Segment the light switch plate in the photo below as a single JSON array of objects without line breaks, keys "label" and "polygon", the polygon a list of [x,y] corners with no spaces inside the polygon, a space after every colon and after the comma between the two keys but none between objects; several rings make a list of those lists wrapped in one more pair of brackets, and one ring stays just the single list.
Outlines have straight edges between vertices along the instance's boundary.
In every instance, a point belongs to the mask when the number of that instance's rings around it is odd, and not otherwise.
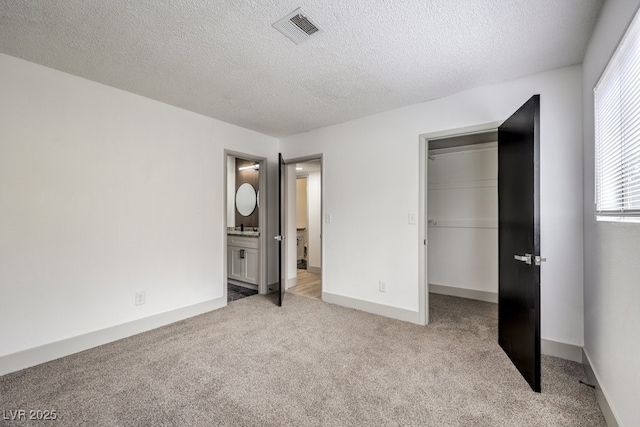
[{"label": "light switch plate", "polygon": [[411,225],[415,225],[416,223],[416,214],[414,213],[409,213],[408,216],[408,224]]}]

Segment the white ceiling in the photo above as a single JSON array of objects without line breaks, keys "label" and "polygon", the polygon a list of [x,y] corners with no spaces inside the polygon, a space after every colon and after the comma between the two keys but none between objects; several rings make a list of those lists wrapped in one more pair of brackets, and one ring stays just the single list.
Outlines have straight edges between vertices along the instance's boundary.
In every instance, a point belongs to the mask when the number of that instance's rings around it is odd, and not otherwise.
[{"label": "white ceiling", "polygon": [[[197,0],[107,0],[0,0],[0,52],[21,58],[277,137],[285,136],[440,97],[484,84],[516,79],[526,75],[582,62],[587,42],[601,6],[602,0],[265,0],[229,1]],[[325,31],[297,46],[270,25],[301,6]]]}]

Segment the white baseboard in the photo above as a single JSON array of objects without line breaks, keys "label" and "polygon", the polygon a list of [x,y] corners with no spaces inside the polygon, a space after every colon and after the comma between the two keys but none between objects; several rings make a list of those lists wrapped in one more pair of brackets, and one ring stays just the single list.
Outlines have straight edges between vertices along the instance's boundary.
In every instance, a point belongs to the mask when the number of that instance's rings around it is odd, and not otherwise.
[{"label": "white baseboard", "polygon": [[286,280],[286,284],[285,289],[288,289],[297,285],[297,277],[293,277]]},{"label": "white baseboard", "polygon": [[265,293],[269,294],[270,293],[279,291],[280,287],[279,283],[277,282],[270,284],[267,287],[267,292]]},{"label": "white baseboard", "polygon": [[321,273],[321,267],[309,266],[308,265],[307,270],[310,274],[311,273],[320,275]]},{"label": "white baseboard", "polygon": [[582,363],[582,347],[576,345],[554,341],[542,338],[541,341],[541,354],[557,357],[563,359]]},{"label": "white baseboard", "polygon": [[419,312],[386,305],[362,300],[326,292],[322,292],[322,300],[325,302],[359,310],[378,315],[417,324],[421,324],[420,319]]},{"label": "white baseboard", "polygon": [[429,284],[429,292],[439,294],[460,297],[494,303],[498,303],[498,293],[453,287],[443,285]]},{"label": "white baseboard", "polygon": [[50,361],[127,337],[172,323],[226,306],[227,302],[225,298],[222,297],[151,316],[77,336],[17,352],[0,357],[0,376]]},{"label": "white baseboard", "polygon": [[[494,303],[498,303],[498,293],[474,290],[441,285],[429,284],[429,292],[433,293],[446,295]],[[574,345],[545,339],[541,339],[541,353],[552,356],[581,363],[582,361],[582,347]]]},{"label": "white baseboard", "polygon": [[618,427],[620,424],[612,408],[609,403],[604,390],[602,387],[597,375],[585,350],[583,348],[582,355],[582,363],[590,383],[595,386],[596,398],[603,414],[608,427]]}]

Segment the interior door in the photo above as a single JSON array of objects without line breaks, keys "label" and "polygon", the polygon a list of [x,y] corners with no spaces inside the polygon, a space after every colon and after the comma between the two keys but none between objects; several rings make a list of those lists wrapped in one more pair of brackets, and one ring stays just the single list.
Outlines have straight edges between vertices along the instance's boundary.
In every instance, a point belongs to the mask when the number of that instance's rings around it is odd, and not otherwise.
[{"label": "interior door", "polygon": [[278,262],[278,276],[279,290],[278,305],[282,307],[285,291],[285,285],[283,281],[283,247],[284,213],[285,209],[284,204],[284,185],[286,184],[285,175],[285,162],[281,153],[279,153],[279,167],[278,190],[278,235],[275,237],[278,242],[278,251],[279,255]]},{"label": "interior door", "polygon": [[534,95],[498,128],[498,134],[499,271],[499,344],[535,392],[541,391],[540,299],[540,112],[540,95]]}]

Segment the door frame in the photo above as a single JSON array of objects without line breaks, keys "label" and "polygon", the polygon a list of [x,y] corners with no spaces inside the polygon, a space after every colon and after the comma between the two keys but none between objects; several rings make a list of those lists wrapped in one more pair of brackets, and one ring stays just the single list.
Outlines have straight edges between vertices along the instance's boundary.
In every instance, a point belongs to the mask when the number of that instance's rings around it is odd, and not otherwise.
[{"label": "door frame", "polygon": [[[285,159],[285,173],[286,181],[283,187],[284,191],[284,201],[285,209],[283,213],[285,230],[284,234],[286,237],[286,231],[289,227],[291,221],[295,219],[287,215],[287,208],[293,196],[289,192],[289,186],[287,185],[289,178],[289,166],[294,166],[298,163],[306,163],[304,162],[319,160],[320,164],[320,183],[321,187],[320,202],[320,260],[321,282],[321,290],[324,289],[324,246],[324,212],[325,180],[323,153],[287,159]],[[286,273],[280,286],[285,286],[285,292],[288,279],[286,275],[288,266],[292,264],[297,265],[297,259],[289,259],[287,247],[289,239],[285,239],[285,247],[283,259],[281,261],[282,270]],[[296,180],[296,175],[294,172],[293,179]]]},{"label": "door frame", "polygon": [[228,200],[228,157],[231,156],[253,161],[259,163],[260,169],[258,190],[260,195],[259,210],[259,219],[260,233],[259,237],[260,265],[260,283],[258,287],[259,294],[265,294],[268,292],[267,275],[267,214],[268,210],[267,177],[267,173],[268,165],[267,158],[228,149],[224,149],[223,163],[224,161],[223,174],[223,212],[224,216],[223,227],[223,297],[226,305],[228,289],[227,283],[228,273],[227,269],[228,263],[228,239],[227,230],[228,224],[227,220]]},{"label": "door frame", "polygon": [[498,127],[504,122],[502,121],[488,123],[421,134],[419,136],[419,238],[418,242],[419,246],[419,323],[426,326],[429,322],[429,302],[428,261],[427,239],[428,231],[428,157],[429,141],[433,141],[441,139],[474,134],[492,132],[497,132]]}]

